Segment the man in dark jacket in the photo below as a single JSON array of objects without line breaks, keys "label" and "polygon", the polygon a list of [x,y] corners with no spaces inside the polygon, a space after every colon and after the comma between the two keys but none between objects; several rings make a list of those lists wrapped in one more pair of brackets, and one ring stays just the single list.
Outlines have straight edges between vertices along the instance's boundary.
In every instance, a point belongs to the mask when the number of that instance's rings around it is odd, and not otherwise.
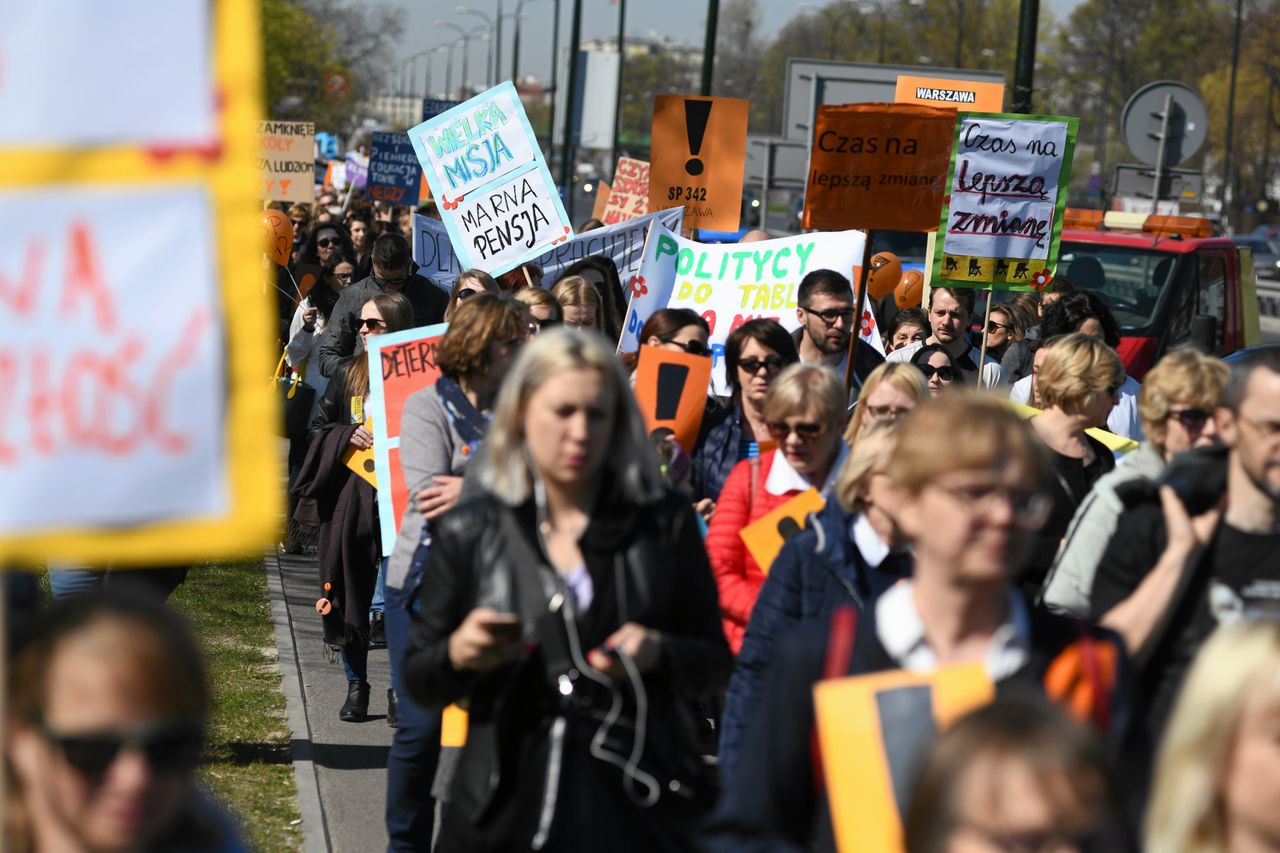
[{"label": "man in dark jacket", "polygon": [[367,300],[382,293],[402,293],[414,307],[416,328],[442,322],[449,295],[429,279],[410,273],[411,253],[407,241],[398,233],[387,233],[376,239],[372,251],[372,275],[343,289],[332,311],[328,327],[318,355],[320,373],[331,379],[356,352],[360,310]]},{"label": "man in dark jacket", "polygon": [[850,342],[855,327],[853,290],[850,281],[839,272],[827,268],[810,271],[802,280],[797,291],[797,318],[801,327],[792,333],[802,362],[818,363],[831,368],[844,377],[848,371],[851,386],[850,405],[854,402],[865,378],[880,364],[884,362],[884,357],[860,338],[855,338],[852,370],[848,369]]}]

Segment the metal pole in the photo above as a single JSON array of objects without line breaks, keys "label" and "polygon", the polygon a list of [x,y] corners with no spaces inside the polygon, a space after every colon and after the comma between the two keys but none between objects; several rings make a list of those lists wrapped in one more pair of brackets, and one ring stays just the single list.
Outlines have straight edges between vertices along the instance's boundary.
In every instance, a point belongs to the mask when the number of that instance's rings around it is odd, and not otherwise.
[{"label": "metal pole", "polygon": [[1234,125],[1234,107],[1240,48],[1243,0],[1237,0],[1236,8],[1228,102],[1223,164],[1223,181],[1221,195],[1221,208],[1220,219],[1224,233],[1230,233],[1230,206],[1233,202],[1232,173],[1232,164]]},{"label": "metal pole", "polygon": [[1166,94],[1162,111],[1161,127],[1158,139],[1159,144],[1154,173],[1154,182],[1151,213],[1157,214],[1160,195],[1161,181],[1165,163],[1170,120],[1173,108],[1173,101],[1172,94]]},{"label": "metal pole", "polygon": [[502,32],[501,20],[503,13],[503,4],[502,0],[497,0],[497,14],[495,20],[495,39],[496,43],[494,51],[493,68],[493,77],[496,82],[501,80],[500,66],[501,62]]},{"label": "metal pole", "polygon": [[[1099,163],[1099,181],[1105,180],[1106,170],[1107,143],[1110,118],[1110,106],[1117,31],[1115,12],[1115,0],[1107,0],[1107,16],[1109,31],[1108,50],[1101,101],[1101,108],[1097,119],[1096,157]],[[1100,202],[1106,194],[1100,192]]]},{"label": "metal pole", "polygon": [[514,84],[518,79],[518,66],[520,45],[521,27],[521,20],[522,10],[525,0],[518,0],[516,7],[516,16],[514,28],[511,67],[511,78]]},{"label": "metal pole", "polygon": [[625,61],[625,28],[626,0],[619,0],[618,27],[618,64],[615,99],[615,110],[612,145],[612,154],[615,173],[619,156],[622,115],[622,91],[623,69]]},{"label": "metal pole", "polygon": [[486,35],[487,50],[486,57],[486,88],[491,88],[494,84],[494,31],[491,27],[490,30]]},{"label": "metal pole", "polygon": [[548,153],[554,155],[554,139],[555,109],[558,93],[557,76],[559,57],[559,34],[561,14],[561,0],[554,0],[552,39],[552,56],[550,78],[550,93],[548,131]]},{"label": "metal pole", "polygon": [[766,140],[764,144],[765,154],[762,171],[761,207],[759,219],[759,229],[767,230],[767,206],[769,187],[771,176],[771,162],[775,143],[771,140]]},{"label": "metal pole", "polygon": [[577,77],[579,61],[578,57],[581,34],[581,22],[582,0],[573,0],[573,5],[569,46],[569,60],[567,72],[567,81],[568,96],[565,101],[565,115],[563,129],[560,184],[562,192],[566,194],[565,205],[567,215],[572,222],[573,216],[574,196],[572,183],[573,163],[576,152],[576,141],[573,133],[574,103],[578,85]]},{"label": "metal pole", "polygon": [[424,98],[430,98],[431,94],[431,86],[432,66],[434,57],[438,51],[436,48],[429,52],[426,57],[426,68],[424,82]]},{"label": "metal pole", "polygon": [[462,40],[462,78],[463,100],[469,98],[471,93],[471,89],[469,81],[469,53],[470,35],[465,35]]},{"label": "metal pole", "polygon": [[452,99],[453,95],[452,82],[452,71],[455,45],[451,43],[448,47],[448,51],[446,67],[445,100]]},{"label": "metal pole", "polygon": [[[1013,103],[1012,112],[1026,114],[1032,112],[1032,95],[1034,83],[1034,68],[1038,22],[1039,0],[1021,0],[1019,16],[1017,49]],[[1105,123],[1106,119],[1105,115],[1099,119]]]},{"label": "metal pole", "polygon": [[704,50],[700,92],[701,96],[711,96],[715,47],[718,22],[719,6],[719,0],[708,0],[708,6],[704,44]]},{"label": "metal pole", "polygon": [[[965,0],[956,0],[958,13],[956,32],[956,42],[954,63],[954,67],[962,69],[963,55],[964,22],[965,4]],[[1023,5],[1026,6],[1026,0],[1023,0]],[[1032,2],[1038,2],[1038,0],[1032,0]]]}]

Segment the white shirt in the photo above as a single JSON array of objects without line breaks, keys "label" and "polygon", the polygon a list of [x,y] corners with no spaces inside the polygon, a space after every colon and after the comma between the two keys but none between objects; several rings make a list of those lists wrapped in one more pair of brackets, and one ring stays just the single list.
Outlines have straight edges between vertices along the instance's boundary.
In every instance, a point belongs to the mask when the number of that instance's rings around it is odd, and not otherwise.
[{"label": "white shirt", "polygon": [[[912,671],[927,671],[938,667],[937,655],[928,644],[923,622],[915,604],[912,579],[904,579],[885,591],[875,603],[877,637],[888,654],[901,668]],[[995,682],[1005,679],[1022,669],[1030,660],[1031,647],[1029,610],[1024,600],[1011,590],[1007,594],[1009,605],[1009,619],[995,631],[988,647],[984,662],[987,673]]]},{"label": "white shirt", "polygon": [[[813,486],[809,479],[795,470],[787,460],[780,447],[776,452],[764,486],[766,493],[777,496],[781,496],[793,491],[805,492]],[[837,473],[842,466],[849,451],[848,445],[842,440],[838,442],[839,451],[830,469],[826,482],[820,492],[823,497],[828,497],[834,488]]]},{"label": "white shirt", "polygon": [[[987,354],[981,371],[983,387],[994,388],[1004,381],[1003,370],[999,362]],[[925,341],[921,340],[896,349],[886,356],[886,362],[910,363],[912,356],[925,346]],[[962,357],[967,354],[976,365],[979,351],[970,345]]]},{"label": "white shirt", "polygon": [[[1137,404],[1137,399],[1142,385],[1127,374],[1119,388],[1119,399],[1109,415],[1106,426],[1107,430],[1115,434],[1140,442],[1145,440]],[[1032,376],[1027,375],[1012,386],[1009,396],[1014,402],[1031,405],[1031,390]]]},{"label": "white shirt", "polygon": [[850,538],[869,567],[878,568],[891,553],[889,546],[885,544],[871,524],[865,512],[860,512],[850,524]]}]

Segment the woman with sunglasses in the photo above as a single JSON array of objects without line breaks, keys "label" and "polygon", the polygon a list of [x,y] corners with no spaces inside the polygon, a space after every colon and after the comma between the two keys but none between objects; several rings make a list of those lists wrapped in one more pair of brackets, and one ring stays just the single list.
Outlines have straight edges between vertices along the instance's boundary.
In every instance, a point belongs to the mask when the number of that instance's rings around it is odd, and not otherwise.
[{"label": "woman with sunglasses", "polygon": [[[671,309],[657,310],[642,327],[638,339],[643,345],[677,351],[699,356],[711,356],[708,346],[709,327],[706,321],[693,310],[685,308]],[[627,353],[622,356],[624,363],[633,374],[638,361],[638,353]]]},{"label": "woman with sunglasses", "polygon": [[478,293],[499,293],[500,289],[495,279],[486,272],[476,269],[470,269],[461,273],[457,278],[450,292],[449,299],[444,315],[444,320],[448,322],[460,304]]},{"label": "woman with sunglasses", "polygon": [[777,448],[737,464],[726,482],[708,529],[706,545],[718,586],[724,630],[733,652],[738,652],[767,568],[759,566],[742,541],[740,530],[812,487],[826,494],[834,486],[834,475],[847,448],[841,439],[847,393],[840,378],[832,370],[813,364],[796,364],[783,371],[769,389],[764,407],[768,432]]},{"label": "woman with sunglasses", "polygon": [[1052,462],[1049,494],[1052,499],[1052,511],[1045,523],[1036,531],[1034,551],[1020,579],[1027,594],[1034,598],[1043,583],[1074,514],[1098,480],[1115,468],[1115,458],[1109,448],[1085,432],[1091,428],[1104,428],[1124,377],[1123,365],[1114,351],[1101,340],[1085,334],[1073,334],[1059,338],[1049,346],[1036,375],[1043,411],[1029,422],[1049,453]]},{"label": "woman with sunglasses", "polygon": [[550,292],[540,286],[520,288],[514,292],[513,297],[519,302],[527,306],[529,315],[537,327],[536,332],[558,325],[563,322],[563,311],[560,304]]},{"label": "woman with sunglasses", "polygon": [[1138,450],[1127,454],[1112,472],[1099,479],[1074,515],[1044,587],[1043,602],[1051,608],[1084,618],[1090,616],[1090,599],[1096,571],[1125,508],[1118,492],[1133,482],[1157,480],[1173,456],[1193,448],[1211,447],[1219,442],[1213,414],[1227,381],[1229,370],[1223,361],[1188,348],[1165,355],[1145,376],[1137,402],[1147,440]]},{"label": "woman with sunglasses", "polygon": [[725,370],[730,392],[728,399],[720,399],[704,416],[693,458],[693,495],[700,513],[710,519],[729,474],[738,463],[760,455],[760,445],[770,441],[764,409],[765,399],[770,386],[784,368],[800,361],[793,337],[774,320],[759,319],[746,322],[730,333],[725,344]]},{"label": "woman with sunglasses", "polygon": [[985,330],[986,346],[987,354],[999,362],[1011,344],[1022,339],[1025,331],[1022,325],[1022,315],[1018,310],[1006,305],[992,306]]},{"label": "woman with sunglasses", "polygon": [[[372,412],[368,360],[363,350],[332,377],[311,427],[310,447],[293,489],[299,497],[313,499],[318,538],[319,581],[321,597],[316,606],[323,619],[325,644],[340,654],[348,684],[347,698],[338,715],[343,721],[360,722],[367,717],[370,689],[367,679],[367,659],[371,626],[370,615],[382,554],[378,533],[376,494],[374,487],[347,467],[343,459],[350,448],[360,452],[372,448],[373,436],[368,424]],[[370,337],[414,328],[414,307],[403,294],[381,294],[366,301],[359,311],[358,334],[364,350]],[[309,507],[303,503],[299,514]]]},{"label": "woman with sunglasses", "polygon": [[352,259],[356,255],[349,235],[345,227],[335,222],[316,222],[311,228],[304,246],[298,257],[298,265],[310,264],[323,267],[324,263],[335,254]]},{"label": "woman with sunglasses", "polygon": [[910,363],[921,371],[926,379],[930,396],[936,397],[958,379],[963,379],[950,353],[940,344],[925,344],[911,356]]},{"label": "woman with sunglasses", "polygon": [[856,447],[857,440],[865,432],[879,425],[895,423],[930,397],[927,381],[921,371],[913,365],[887,362],[875,368],[867,377],[858,396],[853,415],[843,439],[852,447]]},{"label": "woman with sunglasses", "polygon": [[177,614],[147,596],[108,590],[59,602],[32,622],[34,632],[12,657],[6,693],[5,762],[9,778],[2,846],[9,851],[116,851],[157,850],[236,851],[245,849],[231,824],[197,787],[196,780],[211,705],[201,653]]}]

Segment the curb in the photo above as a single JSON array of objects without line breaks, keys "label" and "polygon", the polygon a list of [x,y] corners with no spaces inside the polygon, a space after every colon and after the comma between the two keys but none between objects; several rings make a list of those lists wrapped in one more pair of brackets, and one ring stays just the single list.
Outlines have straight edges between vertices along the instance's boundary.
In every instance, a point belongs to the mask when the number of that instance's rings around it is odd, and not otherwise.
[{"label": "curb", "polygon": [[284,592],[278,556],[273,551],[264,556],[279,662],[291,736],[291,752],[302,824],[303,850],[307,853],[327,853],[331,848],[328,830],[320,798],[317,773],[313,757],[311,730],[307,714],[288,605]]}]

